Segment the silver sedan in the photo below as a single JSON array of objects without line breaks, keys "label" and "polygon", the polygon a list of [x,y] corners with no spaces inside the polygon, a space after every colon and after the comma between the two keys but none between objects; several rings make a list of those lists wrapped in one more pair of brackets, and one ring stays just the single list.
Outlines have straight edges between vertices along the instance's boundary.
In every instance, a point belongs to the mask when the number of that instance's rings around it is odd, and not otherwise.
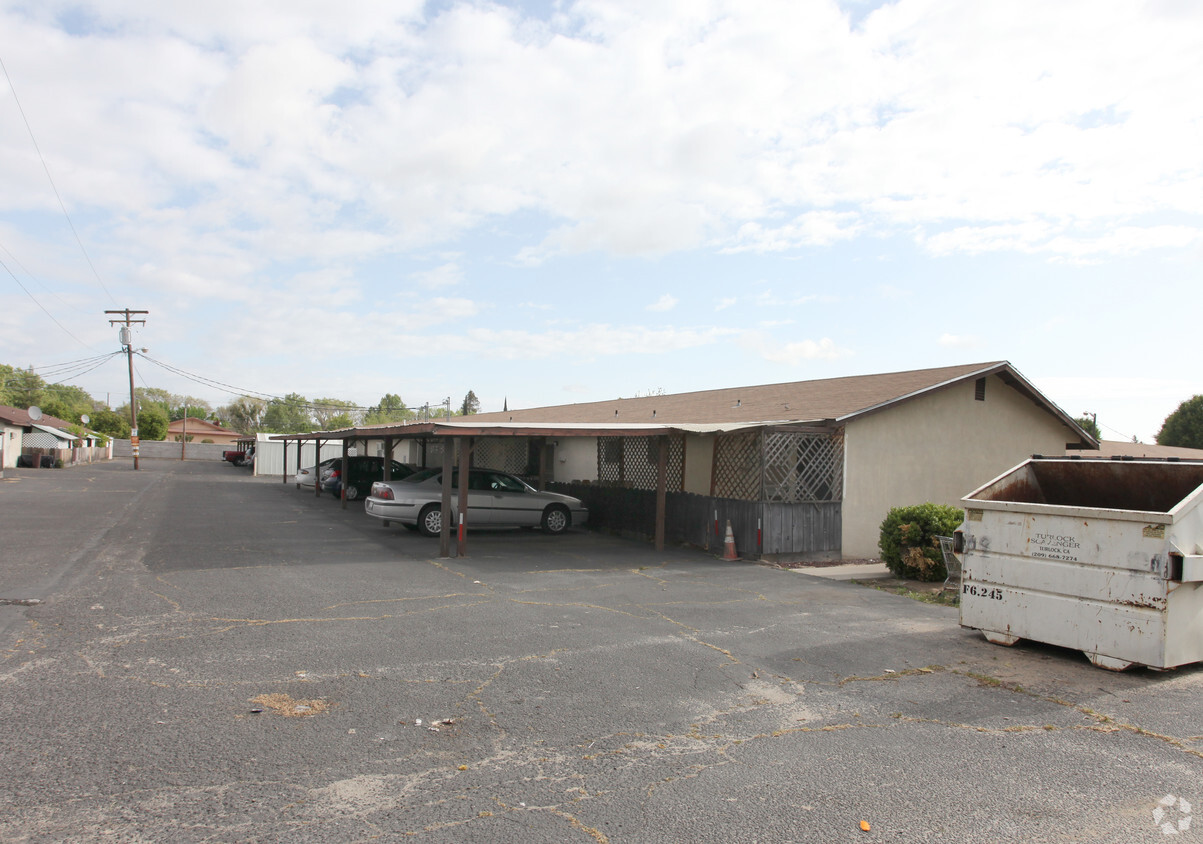
[{"label": "silver sedan", "polygon": [[[541,527],[547,533],[560,534],[573,525],[584,525],[589,513],[580,500],[571,496],[536,490],[514,475],[489,469],[472,469],[469,476],[467,524],[474,527]],[[375,482],[365,503],[366,514],[385,521],[396,521],[427,536],[439,535],[442,525],[442,468],[420,470],[406,479]],[[458,471],[452,475],[453,494],[451,503],[453,518],[458,522]]]}]

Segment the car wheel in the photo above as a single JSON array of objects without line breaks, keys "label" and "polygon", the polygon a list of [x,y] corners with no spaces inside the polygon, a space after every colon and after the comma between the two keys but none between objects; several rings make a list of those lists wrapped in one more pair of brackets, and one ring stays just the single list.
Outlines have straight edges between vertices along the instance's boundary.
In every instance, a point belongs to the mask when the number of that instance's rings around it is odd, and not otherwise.
[{"label": "car wheel", "polygon": [[442,516],[441,505],[435,504],[429,504],[420,511],[418,522],[418,528],[422,535],[429,537],[440,536],[442,525]]},{"label": "car wheel", "polygon": [[353,501],[359,499],[360,493],[356,485],[350,485],[346,487],[346,498]]},{"label": "car wheel", "polygon": [[565,508],[561,506],[552,506],[545,509],[542,519],[542,528],[544,532],[551,534],[560,534],[567,530],[571,523],[571,517],[569,511]]}]

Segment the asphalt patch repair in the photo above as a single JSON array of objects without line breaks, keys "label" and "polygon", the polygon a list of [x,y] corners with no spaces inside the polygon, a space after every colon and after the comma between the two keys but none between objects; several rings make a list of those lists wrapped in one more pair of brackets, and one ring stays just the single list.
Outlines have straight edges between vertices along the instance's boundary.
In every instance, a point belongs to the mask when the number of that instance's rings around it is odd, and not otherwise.
[{"label": "asphalt patch repair", "polygon": [[331,708],[333,704],[321,699],[308,699],[298,700],[285,693],[269,693],[260,695],[250,700],[260,708],[250,710],[254,715],[268,710],[285,717],[307,717],[319,714]]}]

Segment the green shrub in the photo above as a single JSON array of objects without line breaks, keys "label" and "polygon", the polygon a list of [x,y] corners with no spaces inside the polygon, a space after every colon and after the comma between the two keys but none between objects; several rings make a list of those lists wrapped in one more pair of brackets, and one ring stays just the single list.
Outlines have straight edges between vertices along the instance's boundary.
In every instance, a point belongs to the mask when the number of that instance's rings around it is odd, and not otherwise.
[{"label": "green shrub", "polygon": [[881,524],[879,543],[883,561],[891,572],[902,578],[924,581],[938,581],[946,578],[947,574],[937,536],[951,536],[963,520],[963,512],[959,508],[927,502],[923,504],[892,508]]}]

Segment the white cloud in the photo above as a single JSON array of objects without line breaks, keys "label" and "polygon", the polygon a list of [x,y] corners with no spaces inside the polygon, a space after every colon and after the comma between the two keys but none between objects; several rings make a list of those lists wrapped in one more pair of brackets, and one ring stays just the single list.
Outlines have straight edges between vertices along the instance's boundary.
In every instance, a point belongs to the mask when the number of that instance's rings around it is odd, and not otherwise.
[{"label": "white cloud", "polygon": [[810,294],[799,296],[783,296],[777,293],[771,288],[758,293],[754,300],[756,306],[760,308],[778,308],[803,305],[812,302],[819,301],[834,302],[833,297]]},{"label": "white cloud", "polygon": [[666,312],[675,308],[679,301],[676,297],[668,294],[664,294],[655,302],[645,307],[650,311]]},{"label": "white cloud", "polygon": [[942,333],[937,341],[939,345],[947,348],[968,349],[973,348],[980,345],[980,339],[973,335],[957,335],[949,333]]},{"label": "white cloud", "polygon": [[740,336],[740,343],[744,348],[766,360],[791,366],[797,366],[807,361],[822,360],[833,360],[853,354],[850,350],[838,347],[831,338],[812,339],[780,343],[758,334],[747,332]]},{"label": "white cloud", "polygon": [[593,324],[569,330],[556,330],[540,333],[519,329],[506,330],[487,328],[470,329],[461,339],[446,338],[447,343],[455,343],[464,354],[488,354],[501,359],[561,359],[566,355],[575,360],[586,360],[623,354],[660,354],[708,346],[736,334],[736,330],[712,327],[658,329],[639,326],[615,326],[604,324]]},{"label": "white cloud", "polygon": [[853,239],[865,229],[858,214],[847,212],[814,211],[801,215],[789,224],[778,226],[766,226],[759,222],[749,222],[740,227],[734,238],[737,244],[721,250],[727,253],[736,253],[744,251],[763,252],[783,251],[808,246],[828,246],[840,240]]},{"label": "white cloud", "polygon": [[716,311],[721,311],[735,305],[738,300],[736,297],[725,297],[720,299],[715,308]]},{"label": "white cloud", "polygon": [[410,277],[421,286],[429,288],[445,288],[455,286],[461,283],[463,276],[463,270],[457,262],[451,261],[429,270],[425,270],[412,273]]},{"label": "white cloud", "polygon": [[898,301],[907,299],[913,296],[913,291],[890,284],[880,284],[874,289],[878,296],[888,301]]},{"label": "white cloud", "polygon": [[434,323],[457,319],[463,319],[474,316],[480,312],[480,307],[474,302],[468,299],[460,298],[437,297],[427,300],[423,300],[418,314],[423,321],[430,323]]},{"label": "white cloud", "polygon": [[[1077,259],[1190,245],[1202,231],[1203,107],[1188,85],[1200,73],[1198,9],[1115,3],[1101,15],[1093,2],[985,4],[906,0],[876,8],[852,28],[835,1],[636,5],[581,1],[543,21],[498,5],[349,2],[335,10],[317,3],[212,4],[68,3],[60,0],[0,12],[12,46],[8,62],[49,159],[76,201],[126,207],[142,226],[153,209],[181,207],[220,226],[288,228],[303,247],[331,225],[356,228],[378,249],[451,240],[489,219],[529,211],[554,221],[513,251],[528,266],[562,254],[660,255],[693,247],[775,253],[893,231],[912,235],[935,253],[1017,250]],[[15,210],[53,208],[16,114],[0,111],[0,176],[10,188],[0,205]],[[87,38],[58,29],[64,16],[96,22]],[[1169,212],[1189,218],[1170,226],[1146,224],[1139,217]]]}]

